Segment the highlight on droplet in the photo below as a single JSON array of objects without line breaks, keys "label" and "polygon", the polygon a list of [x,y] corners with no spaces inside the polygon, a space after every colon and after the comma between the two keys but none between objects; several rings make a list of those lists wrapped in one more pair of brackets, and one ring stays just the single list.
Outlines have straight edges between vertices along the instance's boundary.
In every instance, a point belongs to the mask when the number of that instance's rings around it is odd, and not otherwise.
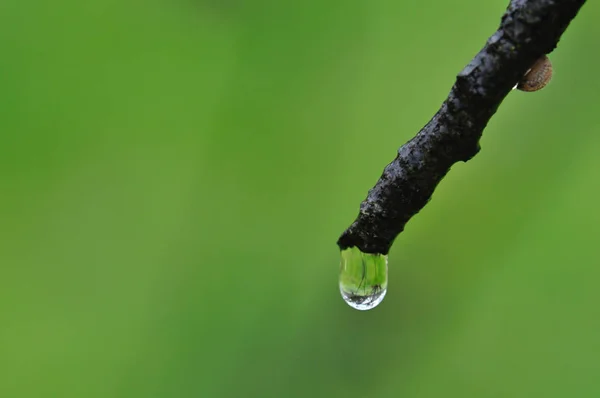
[{"label": "highlight on droplet", "polygon": [[386,295],[388,274],[387,263],[387,255],[379,254],[365,253],[356,247],[351,247],[341,251],[341,260],[339,280],[340,291],[343,299],[350,306],[358,310],[368,310],[373,308],[380,304]]}]

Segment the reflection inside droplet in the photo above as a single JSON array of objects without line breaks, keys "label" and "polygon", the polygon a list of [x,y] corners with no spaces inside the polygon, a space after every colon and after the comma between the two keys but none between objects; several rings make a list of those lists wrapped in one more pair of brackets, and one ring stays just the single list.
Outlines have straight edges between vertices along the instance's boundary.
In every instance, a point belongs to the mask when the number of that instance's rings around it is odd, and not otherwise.
[{"label": "reflection inside droplet", "polygon": [[356,247],[352,247],[341,251],[341,260],[339,282],[340,292],[345,302],[352,307],[358,310],[369,310],[381,303],[385,296],[387,291],[387,255],[367,253],[364,253]]}]

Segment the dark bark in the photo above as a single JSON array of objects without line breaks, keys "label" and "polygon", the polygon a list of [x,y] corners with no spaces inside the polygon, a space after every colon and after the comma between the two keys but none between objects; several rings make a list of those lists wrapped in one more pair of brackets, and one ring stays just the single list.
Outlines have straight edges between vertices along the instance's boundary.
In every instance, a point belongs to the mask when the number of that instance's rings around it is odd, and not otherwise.
[{"label": "dark bark", "polygon": [[404,228],[409,219],[426,205],[438,184],[454,163],[471,159],[479,150],[479,140],[486,125],[504,98],[538,58],[554,50],[562,34],[586,0],[512,0],[501,20],[500,27],[488,40],[485,46],[458,75],[455,83],[440,109],[415,137],[400,148],[397,157],[385,168],[381,177],[361,205],[359,215],[352,225],[342,234],[338,241],[340,249],[356,246],[364,252],[387,254],[395,238]]}]

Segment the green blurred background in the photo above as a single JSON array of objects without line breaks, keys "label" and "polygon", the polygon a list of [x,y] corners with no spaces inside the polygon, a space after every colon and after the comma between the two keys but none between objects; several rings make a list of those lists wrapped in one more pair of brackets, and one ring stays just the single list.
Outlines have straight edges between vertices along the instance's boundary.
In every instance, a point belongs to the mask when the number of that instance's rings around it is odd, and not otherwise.
[{"label": "green blurred background", "polygon": [[335,241],[356,215],[360,204],[398,148],[429,120],[449,91],[455,77],[496,29],[508,1],[404,2],[388,0],[350,1],[184,0],[61,2],[2,0],[0,12],[0,397],[600,397],[600,337],[599,152],[600,58],[598,48],[600,4],[588,1],[552,55],[556,78],[538,93],[511,93],[485,131],[480,154],[467,164],[457,164],[439,187],[428,207],[412,220],[391,251],[389,291],[383,303],[371,312],[354,311],[341,300],[337,285],[339,256]]}]

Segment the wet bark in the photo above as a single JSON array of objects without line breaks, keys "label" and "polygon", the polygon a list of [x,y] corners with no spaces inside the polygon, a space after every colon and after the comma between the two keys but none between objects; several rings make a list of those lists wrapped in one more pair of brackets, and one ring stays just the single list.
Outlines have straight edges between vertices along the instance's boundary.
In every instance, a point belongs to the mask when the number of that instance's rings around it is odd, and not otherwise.
[{"label": "wet bark", "polygon": [[447,98],[432,119],[408,142],[399,149],[397,157],[385,168],[382,175],[361,205],[359,215],[349,228],[341,235],[337,243],[340,249],[356,246],[364,252],[387,254],[397,235],[402,232],[407,222],[426,205],[438,184],[454,163],[461,161],[466,162],[478,153],[480,137],[488,122],[506,96],[538,58],[553,51],[566,28],[586,0],[512,0],[502,17],[500,27],[488,40],[485,46],[459,74]]}]

